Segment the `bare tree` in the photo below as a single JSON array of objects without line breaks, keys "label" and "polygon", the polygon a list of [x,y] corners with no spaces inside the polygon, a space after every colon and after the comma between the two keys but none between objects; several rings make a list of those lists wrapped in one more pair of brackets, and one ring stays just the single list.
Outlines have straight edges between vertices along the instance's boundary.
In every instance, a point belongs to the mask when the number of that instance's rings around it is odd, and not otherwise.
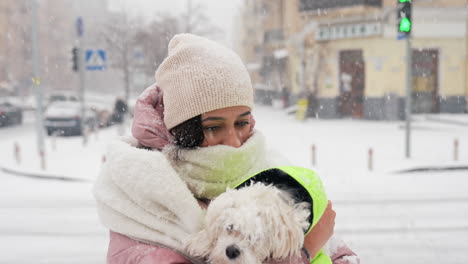
[{"label": "bare tree", "polygon": [[168,51],[167,48],[169,40],[177,33],[181,32],[178,18],[167,14],[162,13],[157,15],[156,14],[156,19],[150,22],[144,29],[137,32],[135,36],[135,42],[141,49],[144,57],[143,67],[142,71],[148,76],[153,76],[155,70],[162,62],[167,55]]},{"label": "bare tree", "polygon": [[204,5],[198,4],[193,5],[192,0],[187,0],[187,8],[186,12],[182,13],[181,18],[181,24],[184,25],[184,31],[187,33],[191,33],[199,35],[208,36],[214,36],[218,35],[218,36],[223,34],[222,30],[218,27],[212,24],[210,20],[206,15],[204,11]]},{"label": "bare tree", "polygon": [[125,99],[127,102],[130,95],[131,77],[134,72],[144,73],[148,79],[154,77],[154,72],[168,54],[167,46],[170,40],[175,34],[183,32],[190,32],[201,35],[209,35],[211,36],[222,33],[220,29],[212,25],[204,13],[202,5],[198,5],[193,8],[188,9],[187,12],[178,17],[165,13],[157,13],[152,21],[145,23],[140,20],[130,19],[126,13],[116,13],[110,18],[108,23],[101,35],[104,39],[108,47],[109,53],[109,61],[112,68],[122,69],[125,93]]},{"label": "bare tree", "polygon": [[124,92],[125,102],[128,102],[130,95],[130,87],[131,73],[134,66],[132,61],[135,45],[135,37],[141,25],[141,21],[135,20],[130,20],[126,13],[115,13],[110,19],[101,35],[107,45],[110,52],[109,61],[111,67],[123,70],[122,71],[124,84]]}]

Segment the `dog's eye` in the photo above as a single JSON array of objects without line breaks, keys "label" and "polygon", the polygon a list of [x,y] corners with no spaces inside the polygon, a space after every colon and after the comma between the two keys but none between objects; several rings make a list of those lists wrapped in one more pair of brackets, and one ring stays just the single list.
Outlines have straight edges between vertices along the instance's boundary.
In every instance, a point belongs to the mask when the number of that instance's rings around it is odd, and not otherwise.
[{"label": "dog's eye", "polygon": [[232,224],[228,225],[226,227],[227,232],[228,231],[233,231],[234,228]]}]

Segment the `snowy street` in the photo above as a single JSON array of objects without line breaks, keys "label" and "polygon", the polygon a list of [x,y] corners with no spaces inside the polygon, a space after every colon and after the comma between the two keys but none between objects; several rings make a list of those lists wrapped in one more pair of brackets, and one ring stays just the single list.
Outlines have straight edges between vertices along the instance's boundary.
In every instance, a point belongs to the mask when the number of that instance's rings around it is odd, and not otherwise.
[{"label": "snowy street", "polygon": [[[394,173],[405,169],[436,167],[468,167],[468,126],[432,121],[422,116],[415,117],[411,160],[404,159],[404,131],[400,122],[337,120],[309,120],[300,122],[278,110],[259,105],[254,111],[258,129],[266,136],[268,142],[276,151],[280,151],[296,165],[312,168],[311,159],[311,145],[316,144],[316,169],[323,178],[327,192],[337,212],[336,231],[361,258],[361,263],[466,263],[468,228],[468,170],[425,171],[413,173]],[[98,173],[107,141],[118,135],[116,126],[102,130],[98,136],[92,135],[84,148],[80,137],[59,137],[54,144],[49,137],[46,142],[48,156],[46,172],[41,172],[35,152],[36,142],[33,116],[27,116],[22,126],[0,128],[0,167],[42,175],[61,176],[75,181],[58,180],[26,177],[0,171],[0,249],[0,263],[104,263],[107,246],[107,232],[100,224],[94,208],[94,201],[90,192],[93,180]],[[21,165],[15,163],[12,155],[14,142],[22,146]],[[456,137],[460,143],[458,161],[453,161],[453,141]],[[368,169],[368,148],[372,148],[374,153],[372,171]],[[448,115],[444,118],[466,122],[467,116]]]},{"label": "snowy street", "polygon": [[0,263],[105,263],[107,232],[99,225],[99,221],[94,208],[94,202],[90,194],[91,184],[27,178],[0,173],[2,181],[0,189],[0,215],[1,219],[0,232],[0,245],[2,249],[0,256]]}]

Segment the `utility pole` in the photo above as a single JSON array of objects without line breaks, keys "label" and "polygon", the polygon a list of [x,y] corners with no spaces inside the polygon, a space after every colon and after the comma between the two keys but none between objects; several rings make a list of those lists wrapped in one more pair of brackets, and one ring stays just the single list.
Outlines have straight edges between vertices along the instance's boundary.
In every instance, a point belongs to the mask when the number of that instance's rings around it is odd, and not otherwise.
[{"label": "utility pole", "polygon": [[412,39],[411,35],[412,27],[412,0],[398,0],[397,5],[397,16],[398,22],[397,26],[398,38],[399,39],[405,38],[406,42],[406,83],[406,89],[405,112],[406,123],[405,140],[405,150],[406,158],[411,158],[411,123],[412,101]]},{"label": "utility pole", "polygon": [[85,131],[86,112],[85,107],[86,107],[85,102],[85,62],[85,53],[84,49],[85,49],[84,39],[83,34],[84,36],[84,23],[82,17],[78,17],[76,21],[76,25],[78,45],[78,60],[79,82],[79,95],[81,106],[81,120],[80,118],[81,131],[83,139],[84,146],[87,142],[87,131]]},{"label": "utility pole", "polygon": [[40,55],[39,40],[38,36],[39,28],[38,5],[37,0],[31,0],[32,10],[32,49],[33,71],[33,83],[35,92],[36,102],[36,125],[37,139],[38,153],[40,157],[41,161],[41,167],[43,170],[46,168],[45,161],[44,133],[43,116],[43,92],[40,83]]},{"label": "utility pole", "polygon": [[405,145],[406,146],[405,150],[406,158],[411,158],[411,130],[412,98],[412,39],[410,35],[406,39],[406,54],[407,62],[406,81],[406,87],[405,114],[406,118]]}]

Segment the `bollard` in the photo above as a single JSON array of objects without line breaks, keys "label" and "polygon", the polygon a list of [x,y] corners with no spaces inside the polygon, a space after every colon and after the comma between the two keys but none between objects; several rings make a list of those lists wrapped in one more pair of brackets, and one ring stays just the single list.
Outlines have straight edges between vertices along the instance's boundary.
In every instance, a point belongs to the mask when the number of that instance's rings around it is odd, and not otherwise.
[{"label": "bollard", "polygon": [[46,168],[45,155],[44,151],[41,151],[40,154],[41,162],[41,166],[42,170],[45,170]]},{"label": "bollard", "polygon": [[368,153],[368,170],[371,171],[373,170],[373,149],[371,148],[369,148]]},{"label": "bollard", "polygon": [[453,157],[454,161],[458,161],[458,150],[459,144],[458,139],[455,139],[453,145]]},{"label": "bollard", "polygon": [[58,131],[54,131],[52,134],[51,144],[52,146],[52,150],[54,150],[55,152],[56,148],[56,143],[57,137],[60,132]]},{"label": "bollard", "polygon": [[88,127],[84,127],[82,130],[82,140],[83,140],[82,142],[83,146],[86,146],[88,142],[89,129]]},{"label": "bollard", "polygon": [[102,160],[101,158],[102,163],[105,163],[106,161],[106,156],[104,155],[102,155]]},{"label": "bollard", "polygon": [[95,140],[98,141],[99,139],[99,132],[100,128],[99,125],[96,125],[94,129],[93,130],[95,136]]},{"label": "bollard", "polygon": [[14,144],[14,154],[15,160],[18,166],[19,165],[21,164],[21,155],[20,150],[21,152],[19,144],[16,141]]},{"label": "bollard", "polygon": [[119,124],[117,124],[117,130],[118,136],[124,136],[125,132],[125,128],[123,123]]},{"label": "bollard", "polygon": [[311,150],[312,148],[312,165],[315,166],[316,164],[316,148],[315,144],[313,144]]}]

